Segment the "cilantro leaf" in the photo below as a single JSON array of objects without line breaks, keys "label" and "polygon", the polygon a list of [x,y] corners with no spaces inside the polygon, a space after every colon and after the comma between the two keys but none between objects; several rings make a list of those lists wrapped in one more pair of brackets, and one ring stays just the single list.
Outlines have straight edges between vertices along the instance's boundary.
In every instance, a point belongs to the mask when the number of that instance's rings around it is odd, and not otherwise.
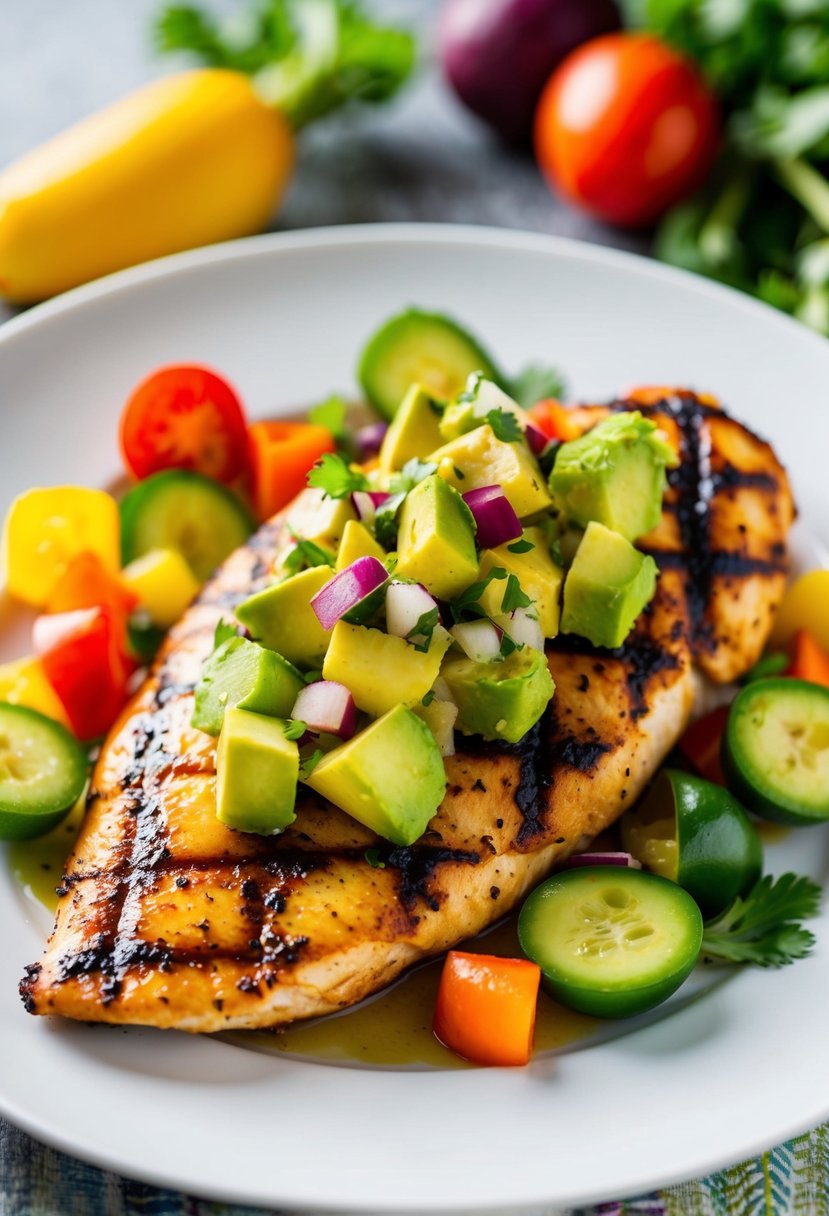
[{"label": "cilantro leaf", "polygon": [[437,464],[433,462],[424,462],[416,458],[412,458],[403,466],[402,470],[390,479],[389,489],[392,494],[399,493],[407,493],[423,480],[437,471]]},{"label": "cilantro leaf", "polygon": [[333,553],[311,541],[298,537],[292,533],[296,542],[283,561],[281,566],[288,574],[294,574],[303,569],[326,565],[330,567],[334,567],[336,559]]},{"label": "cilantro leaf", "polygon": [[507,410],[499,409],[491,409],[486,416],[486,420],[491,427],[497,439],[503,442],[511,443],[521,441],[523,437],[523,432],[516,416]]},{"label": "cilantro leaf", "polygon": [[397,518],[399,510],[408,492],[427,477],[436,472],[438,466],[433,462],[423,462],[413,457],[404,466],[402,470],[391,478],[389,485],[390,497],[377,508],[374,521],[375,537],[380,545],[387,550],[393,550],[396,544],[397,532]]},{"label": "cilantro leaf", "polygon": [[535,545],[527,539],[522,537],[507,546],[508,550],[515,554],[522,554],[530,551],[534,549]]},{"label": "cilantro leaf", "polygon": [[765,967],[777,967],[788,964],[807,955],[815,943],[814,935],[800,926],[799,921],[817,915],[822,893],[820,886],[807,877],[787,873],[775,880],[768,876],[763,877],[745,897],[736,899],[730,907],[716,919],[705,926],[702,942],[702,954],[725,962],[740,963],[746,962]]},{"label": "cilantro leaf", "polygon": [[349,433],[346,423],[347,404],[340,396],[334,394],[308,411],[308,421],[315,425],[321,426],[328,430],[339,445],[349,440]]},{"label": "cilantro leaf", "polygon": [[440,616],[438,607],[436,607],[422,614],[406,636],[406,640],[412,643],[416,651],[425,652],[429,650],[434,630],[438,624]]},{"label": "cilantro leaf", "polygon": [[368,489],[369,482],[363,473],[350,467],[346,459],[338,453],[325,453],[309,472],[306,483],[311,487],[321,489],[327,497],[334,499],[345,498],[355,491]]},{"label": "cilantro leaf", "polygon": [[464,612],[469,611],[477,612],[478,615],[483,615],[479,607],[475,608],[481,597],[493,580],[502,580],[507,578],[507,571],[500,567],[493,567],[483,579],[471,584],[457,597],[449,604],[453,619],[457,623],[462,622]]},{"label": "cilantro leaf", "polygon": [[483,372],[479,370],[470,374],[465,387],[463,391],[458,394],[455,400],[460,404],[470,404],[475,402],[477,398],[481,383],[486,378]]},{"label": "cilantro leaf", "polygon": [[422,698],[421,703],[424,707],[428,707],[432,702],[435,698],[435,693],[434,689],[430,689]]},{"label": "cilantro leaf", "polygon": [[364,855],[365,860],[372,868],[379,869],[385,869],[386,863],[382,860],[379,848],[374,847],[365,850]]},{"label": "cilantro leaf", "polygon": [[501,608],[503,613],[511,613],[519,608],[528,608],[532,602],[531,598],[525,594],[521,588],[519,580],[515,574],[509,573],[507,580],[507,585],[502,599]]},{"label": "cilantro leaf", "polygon": [[300,780],[306,780],[320,761],[321,761],[325,754],[322,749],[315,749],[308,758],[303,759],[299,769],[299,776]]},{"label": "cilantro leaf", "polygon": [[519,645],[512,639],[508,633],[504,632],[502,636],[501,642],[499,650],[502,658],[506,658],[515,651],[519,649],[523,649],[523,644]]},{"label": "cilantro leaf", "polygon": [[222,619],[217,623],[214,634],[213,649],[217,649],[232,637],[238,636],[238,630],[236,626]]},{"label": "cilantro leaf", "polygon": [[558,369],[535,363],[526,366],[510,383],[510,394],[522,407],[528,408],[540,401],[550,398],[560,399],[566,396],[566,384]]},{"label": "cilantro leaf", "polygon": [[282,730],[287,740],[294,741],[299,740],[306,733],[307,729],[306,723],[298,719],[287,719]]}]

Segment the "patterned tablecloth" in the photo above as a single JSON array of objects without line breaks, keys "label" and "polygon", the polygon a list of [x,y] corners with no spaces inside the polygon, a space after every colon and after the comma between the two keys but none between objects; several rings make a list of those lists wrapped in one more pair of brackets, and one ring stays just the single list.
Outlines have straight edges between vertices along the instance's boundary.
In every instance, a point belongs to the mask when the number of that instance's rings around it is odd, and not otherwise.
[{"label": "patterned tablecloth", "polygon": [[[344,119],[310,135],[304,145],[296,179],[277,219],[280,229],[330,224],[392,220],[446,221],[489,224],[557,233],[646,252],[646,238],[605,230],[554,202],[530,160],[499,147],[455,103],[428,62],[429,36],[440,0],[374,0],[374,9],[420,29],[428,58],[415,84],[395,106],[354,125]],[[33,0],[20,5],[7,0],[0,7],[0,166],[66,124],[166,67],[151,57],[146,29],[159,0],[131,0],[126,6],[107,0]],[[42,1145],[0,1119],[0,1216],[250,1216],[253,1210],[206,1202],[136,1183],[94,1169]],[[829,1216],[829,1127],[822,1127],[757,1158],[706,1178],[650,1195],[588,1210],[606,1216],[624,1213],[705,1216]],[[90,55],[90,29],[101,53]],[[0,323],[12,313],[0,303]]]}]

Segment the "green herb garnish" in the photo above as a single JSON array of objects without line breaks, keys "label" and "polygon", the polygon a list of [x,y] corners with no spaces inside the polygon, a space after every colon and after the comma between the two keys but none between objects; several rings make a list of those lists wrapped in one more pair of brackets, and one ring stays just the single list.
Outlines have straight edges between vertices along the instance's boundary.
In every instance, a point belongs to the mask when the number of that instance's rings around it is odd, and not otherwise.
[{"label": "green herb garnish", "polygon": [[788,964],[807,955],[815,944],[815,936],[800,925],[799,921],[817,916],[822,893],[821,887],[810,879],[789,872],[774,880],[769,876],[762,877],[745,897],[739,898],[719,917],[705,926],[701,951],[704,956],[731,963],[752,963],[765,967],[777,967]]},{"label": "green herb garnish", "polygon": [[516,416],[507,410],[499,409],[491,409],[486,416],[486,420],[492,429],[495,436],[499,441],[509,443],[518,442],[523,439],[523,432]]},{"label": "green herb garnish", "polygon": [[500,567],[493,567],[484,578],[472,584],[450,603],[450,610],[456,624],[463,620],[463,613],[470,611],[475,612],[479,615],[484,615],[477,606],[481,597],[492,581],[507,579],[507,571]]},{"label": "green herb garnish", "polygon": [[509,551],[515,554],[522,554],[534,549],[535,545],[527,539],[522,537],[514,542],[507,545],[508,551]]},{"label": "green herb garnish", "polygon": [[424,696],[421,701],[421,703],[424,707],[428,707],[432,703],[435,698],[435,691],[431,688]]},{"label": "green herb garnish", "polygon": [[315,749],[311,755],[304,759],[301,764],[299,770],[299,776],[301,780],[306,780],[320,761],[322,760],[325,754],[322,749]]},{"label": "green herb garnish", "polygon": [[522,591],[517,575],[510,573],[507,579],[507,585],[502,600],[501,609],[504,614],[511,613],[517,609],[529,607],[532,602],[531,598]]},{"label": "green herb garnish", "polygon": [[412,629],[406,636],[406,640],[413,644],[415,650],[426,653],[429,649],[434,631],[440,620],[439,609],[436,607],[422,614]]},{"label": "green herb garnish", "polygon": [[374,847],[365,850],[364,855],[365,860],[372,868],[379,869],[385,869],[386,863],[382,860],[379,848]]},{"label": "green herb garnish", "polygon": [[301,720],[295,719],[288,719],[285,723],[283,730],[286,739],[293,741],[300,739],[307,732],[307,724]]},{"label": "green herb garnish", "polygon": [[369,489],[369,482],[363,473],[356,469],[352,469],[346,459],[338,453],[325,453],[309,472],[306,483],[311,487],[321,489],[328,498],[341,499],[349,496],[353,492]]},{"label": "green herb garnish", "polygon": [[314,542],[298,537],[292,533],[296,544],[289,552],[282,563],[283,570],[290,574],[295,574],[304,569],[314,567],[326,565],[333,568],[335,564],[335,555]]}]

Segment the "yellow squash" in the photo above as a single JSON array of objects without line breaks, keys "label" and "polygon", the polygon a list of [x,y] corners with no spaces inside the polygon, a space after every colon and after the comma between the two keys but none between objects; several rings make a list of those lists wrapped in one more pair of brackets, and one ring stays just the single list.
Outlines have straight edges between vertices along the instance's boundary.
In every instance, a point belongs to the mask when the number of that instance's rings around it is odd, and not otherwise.
[{"label": "yellow squash", "polygon": [[183,249],[246,235],[264,228],[291,174],[294,157],[293,133],[284,117],[259,99],[247,76],[221,69],[200,69],[158,79],[76,125],[0,172],[0,294],[17,303],[35,302],[108,272]]}]

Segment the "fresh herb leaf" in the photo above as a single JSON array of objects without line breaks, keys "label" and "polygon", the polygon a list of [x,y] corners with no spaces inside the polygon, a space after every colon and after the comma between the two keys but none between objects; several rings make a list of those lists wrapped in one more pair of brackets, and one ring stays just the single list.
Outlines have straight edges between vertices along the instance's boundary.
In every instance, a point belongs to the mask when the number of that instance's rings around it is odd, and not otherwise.
[{"label": "fresh herb leaf", "polygon": [[459,624],[463,619],[463,614],[468,611],[476,612],[477,615],[483,615],[479,607],[476,607],[481,597],[492,581],[507,579],[507,571],[500,567],[493,567],[483,579],[472,584],[450,603],[450,609],[454,621]]},{"label": "fresh herb leaf", "polygon": [[315,425],[321,426],[328,430],[339,445],[345,442],[350,438],[346,423],[347,407],[346,402],[337,395],[331,395],[326,400],[311,408],[308,413],[309,422]]},{"label": "fresh herb leaf", "polygon": [[309,486],[323,490],[325,496],[334,499],[341,499],[349,496],[352,492],[369,488],[368,480],[363,473],[350,467],[346,459],[338,453],[325,453],[309,472],[306,482]]},{"label": "fresh herb leaf", "polygon": [[293,741],[299,740],[307,732],[307,724],[301,720],[295,719],[288,719],[285,723],[283,730],[286,739]]},{"label": "fresh herb leaf", "polygon": [[308,758],[303,759],[299,769],[299,779],[306,780],[320,761],[322,760],[325,754],[322,749],[315,749]]},{"label": "fresh herb leaf", "polygon": [[502,658],[505,658],[517,650],[523,648],[523,645],[519,645],[512,639],[508,633],[504,632],[501,641],[499,650]]},{"label": "fresh herb leaf", "polygon": [[412,458],[405,464],[401,470],[390,479],[389,489],[392,494],[401,493],[407,493],[423,480],[437,471],[437,464],[433,462],[423,462],[416,458]]},{"label": "fresh herb leaf", "polygon": [[429,650],[434,630],[438,624],[440,618],[439,609],[436,607],[422,614],[406,636],[406,640],[412,643],[416,651],[425,652]]},{"label": "fresh herb leaf", "polygon": [[238,630],[236,626],[226,621],[222,618],[217,624],[214,632],[213,649],[217,649],[232,637],[238,636]]},{"label": "fresh herb leaf", "polygon": [[384,869],[387,865],[382,859],[379,848],[374,847],[365,850],[364,855],[365,860],[372,868],[379,869]]},{"label": "fresh herb leaf", "polygon": [[515,554],[522,554],[530,551],[534,549],[535,545],[524,537],[523,537],[507,545],[508,551],[509,551]]},{"label": "fresh herb leaf", "polygon": [[435,693],[434,689],[430,689],[424,696],[421,701],[421,703],[424,707],[428,707],[432,703],[435,698]]},{"label": "fresh herb leaf", "polygon": [[293,574],[307,568],[322,566],[334,567],[336,559],[333,553],[312,541],[301,538],[292,532],[296,544],[289,552],[282,562],[282,569],[289,574]]},{"label": "fresh herb leaf", "polygon": [[516,574],[509,573],[507,580],[507,585],[502,599],[501,608],[502,612],[506,614],[511,613],[519,608],[528,608],[532,602],[531,598],[523,592]]},{"label": "fresh herb leaf", "polygon": [[560,540],[556,538],[550,542],[550,551],[554,562],[559,568],[564,569],[565,563],[561,548]]},{"label": "fresh herb leaf", "polygon": [[550,398],[561,399],[565,397],[567,392],[565,381],[557,369],[540,364],[529,364],[510,383],[510,394],[523,408],[528,408],[540,401]]},{"label": "fresh herb leaf", "polygon": [[512,413],[506,410],[496,408],[489,411],[486,416],[486,420],[492,428],[496,438],[502,442],[512,443],[521,441],[523,437],[523,432],[516,416]]},{"label": "fresh herb leaf", "polygon": [[481,384],[485,377],[483,371],[477,371],[470,374],[465,387],[463,391],[457,395],[456,402],[460,404],[471,404],[476,401]]},{"label": "fresh herb leaf", "polygon": [[376,540],[385,550],[393,550],[397,540],[397,518],[399,510],[406,496],[406,492],[402,491],[392,495],[377,508],[374,521],[374,531]]},{"label": "fresh herb leaf", "polygon": [[815,943],[814,935],[800,925],[799,921],[817,916],[822,894],[821,886],[806,877],[788,873],[775,880],[768,876],[763,877],[744,898],[738,898],[720,917],[704,926],[702,953],[711,958],[734,963],[752,963],[765,967],[776,967],[788,964],[807,955]]}]

